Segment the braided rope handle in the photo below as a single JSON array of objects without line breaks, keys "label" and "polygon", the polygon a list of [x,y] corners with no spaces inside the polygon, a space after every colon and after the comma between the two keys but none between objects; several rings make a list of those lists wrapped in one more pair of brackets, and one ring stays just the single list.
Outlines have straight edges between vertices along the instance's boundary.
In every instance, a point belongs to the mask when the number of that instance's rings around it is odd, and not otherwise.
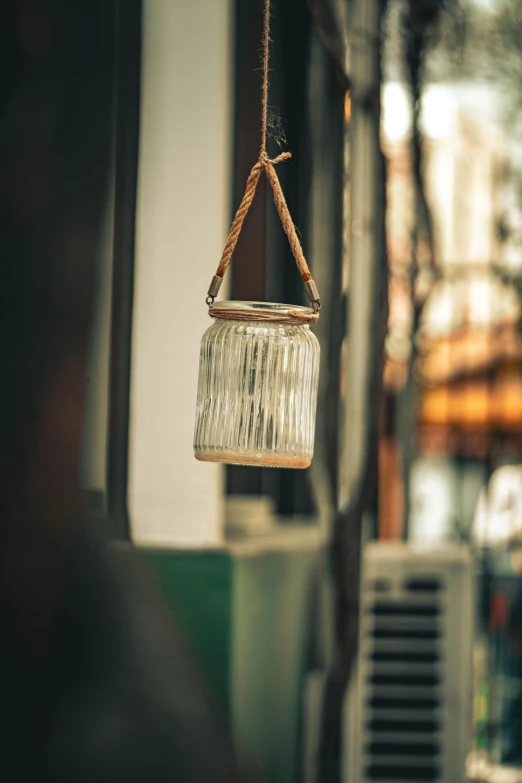
[{"label": "braided rope handle", "polygon": [[246,216],[253,201],[260,176],[264,172],[273,192],[274,202],[289,242],[290,247],[314,310],[317,315],[321,305],[319,292],[310,272],[275,169],[275,165],[291,158],[291,153],[286,152],[271,160],[266,153],[269,40],[270,0],[265,0],[264,32],[263,47],[264,55],[263,59],[264,69],[262,97],[262,143],[258,161],[254,164],[247,181],[244,195],[233,221],[218,267],[207,293],[207,303],[210,307],[218,293],[238,240]]},{"label": "braided rope handle", "polygon": [[310,300],[316,312],[320,309],[320,299],[319,292],[310,272],[285,199],[275,168],[277,163],[290,159],[292,153],[286,152],[273,159],[269,159],[265,152],[253,167],[248,178],[244,195],[233,221],[219,264],[208,291],[207,304],[211,305],[218,292],[236,246],[245,219],[253,200],[261,174],[264,172],[273,192],[274,202],[290,245],[297,266],[306,288]]}]

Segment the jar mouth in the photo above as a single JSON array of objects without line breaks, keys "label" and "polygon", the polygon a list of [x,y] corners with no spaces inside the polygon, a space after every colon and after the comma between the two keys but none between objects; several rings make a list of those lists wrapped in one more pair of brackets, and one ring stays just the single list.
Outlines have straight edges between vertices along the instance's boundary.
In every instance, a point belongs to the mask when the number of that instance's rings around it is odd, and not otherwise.
[{"label": "jar mouth", "polygon": [[245,301],[224,300],[213,302],[212,309],[225,311],[230,310],[239,310],[248,313],[262,312],[277,315],[289,315],[296,312],[308,316],[313,314],[313,309],[304,306],[267,302]]}]

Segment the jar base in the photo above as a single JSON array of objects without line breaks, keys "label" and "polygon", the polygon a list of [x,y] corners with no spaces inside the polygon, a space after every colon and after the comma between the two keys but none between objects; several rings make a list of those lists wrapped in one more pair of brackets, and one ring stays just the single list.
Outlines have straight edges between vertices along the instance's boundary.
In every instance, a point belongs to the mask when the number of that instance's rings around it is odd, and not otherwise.
[{"label": "jar base", "polygon": [[275,454],[255,455],[250,454],[238,455],[216,450],[195,450],[194,455],[199,461],[241,465],[299,469],[307,469],[311,464],[311,458],[291,457],[287,457]]}]

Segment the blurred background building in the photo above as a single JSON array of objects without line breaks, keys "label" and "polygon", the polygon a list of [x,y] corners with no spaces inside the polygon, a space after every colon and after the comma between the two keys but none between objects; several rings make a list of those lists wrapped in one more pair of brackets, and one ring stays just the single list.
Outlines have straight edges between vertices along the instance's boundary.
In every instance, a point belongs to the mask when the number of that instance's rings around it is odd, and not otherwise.
[{"label": "blurred background building", "polygon": [[477,609],[474,648],[474,723],[470,775],[479,780],[519,780],[521,671],[519,656],[519,498],[521,413],[520,262],[521,201],[516,87],[507,70],[520,68],[518,26],[514,4],[502,2],[487,4],[461,3],[445,8],[427,58],[419,116],[424,192],[430,216],[428,227],[419,220],[412,164],[412,107],[407,79],[399,81],[396,37],[401,39],[397,19],[390,15],[388,83],[383,86],[383,144],[388,160],[387,238],[390,275],[390,312],[384,379],[387,402],[380,452],[379,526],[382,539],[403,538],[427,548],[460,541],[475,554]]}]

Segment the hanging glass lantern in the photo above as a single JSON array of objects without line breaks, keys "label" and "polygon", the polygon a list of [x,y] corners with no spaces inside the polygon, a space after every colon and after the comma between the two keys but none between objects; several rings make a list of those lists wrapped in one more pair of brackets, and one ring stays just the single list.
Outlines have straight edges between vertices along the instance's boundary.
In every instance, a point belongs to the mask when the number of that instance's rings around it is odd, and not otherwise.
[{"label": "hanging glass lantern", "polygon": [[201,344],[194,449],[196,458],[205,461],[292,468],[307,468],[310,464],[313,453],[319,362],[319,342],[308,326],[314,315],[312,309],[281,304],[225,301],[216,303],[210,308],[214,321],[203,336]]},{"label": "hanging glass lantern", "polygon": [[[275,165],[290,158],[290,152],[284,152],[274,159],[269,158],[267,152],[267,130],[270,0],[265,0],[263,47],[262,140],[259,156],[250,173],[243,198],[235,217],[217,270],[208,289],[207,304],[214,323],[204,334],[201,345],[194,448],[198,460],[274,467],[305,468],[310,465],[313,453],[319,362],[319,343],[308,327],[319,318],[320,296],[307,264],[276,173]],[[215,302],[262,172],[266,177],[273,193],[275,205],[311,303],[312,308],[257,302]]]}]

